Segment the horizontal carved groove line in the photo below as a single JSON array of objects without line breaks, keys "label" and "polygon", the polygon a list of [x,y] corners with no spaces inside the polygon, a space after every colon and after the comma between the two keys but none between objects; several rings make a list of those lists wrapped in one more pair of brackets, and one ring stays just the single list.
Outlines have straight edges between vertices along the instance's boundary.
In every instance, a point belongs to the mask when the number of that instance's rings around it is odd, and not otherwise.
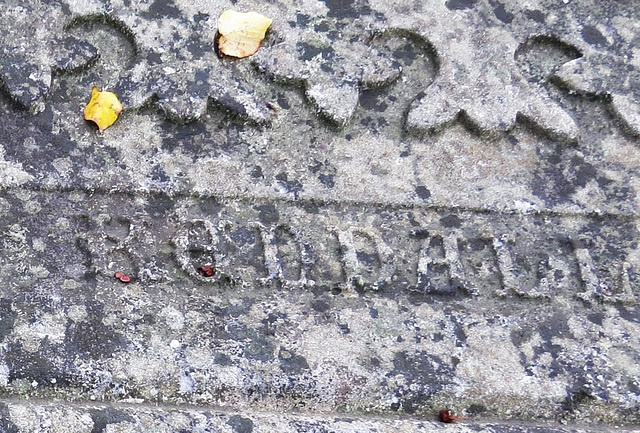
[{"label": "horizontal carved groove line", "polygon": [[[284,418],[292,421],[311,418],[318,421],[330,423],[343,420],[347,415],[350,423],[355,420],[369,422],[379,425],[395,424],[400,423],[413,426],[421,430],[428,426],[435,429],[441,429],[441,422],[436,422],[432,416],[393,414],[383,416],[372,413],[361,412],[356,414],[339,412],[316,412],[302,409],[298,409],[293,413],[272,412],[262,409],[238,411],[223,406],[209,405],[175,404],[170,402],[154,403],[141,402],[137,403],[115,402],[106,401],[100,402],[79,399],[71,401],[52,401],[44,399],[32,398],[26,400],[21,397],[0,397],[0,404],[34,407],[45,410],[59,408],[80,412],[94,410],[116,410],[133,414],[147,412],[164,412],[201,413],[205,410],[209,415],[227,417],[238,415],[250,417],[258,423],[273,417],[280,419]],[[562,428],[545,423],[495,419],[488,417],[475,417],[464,421],[465,426],[475,429],[489,428],[498,426],[515,428],[519,431],[530,431],[530,429],[545,429],[554,428],[554,431],[573,431],[578,428],[585,428],[583,424],[564,421]],[[600,426],[592,423],[588,427],[590,432],[609,431],[604,425]],[[616,431],[627,432],[637,431],[633,427],[615,426]]]},{"label": "horizontal carved groove line", "polygon": [[310,205],[325,206],[369,206],[381,209],[398,210],[416,209],[439,212],[468,213],[483,215],[514,216],[521,216],[558,217],[562,218],[579,217],[597,219],[612,219],[624,221],[632,221],[640,219],[640,213],[621,213],[590,211],[578,212],[558,211],[551,209],[544,209],[523,213],[513,209],[504,209],[426,204],[408,202],[404,203],[390,203],[371,201],[347,200],[336,200],[321,198],[296,198],[265,196],[242,194],[190,194],[183,191],[170,192],[148,189],[144,189],[125,191],[115,189],[80,187],[53,187],[38,185],[25,185],[18,188],[6,188],[5,191],[14,190],[27,190],[35,192],[58,193],[83,192],[91,195],[98,194],[109,196],[128,196],[143,197],[164,196],[174,199],[213,199],[233,201],[279,203],[300,206]]}]

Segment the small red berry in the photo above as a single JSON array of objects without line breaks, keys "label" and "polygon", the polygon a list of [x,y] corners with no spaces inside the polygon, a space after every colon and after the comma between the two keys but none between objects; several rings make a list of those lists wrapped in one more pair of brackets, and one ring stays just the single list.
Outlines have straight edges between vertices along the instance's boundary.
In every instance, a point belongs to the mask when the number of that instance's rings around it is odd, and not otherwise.
[{"label": "small red berry", "polygon": [[131,281],[131,277],[123,273],[118,271],[119,272],[115,272],[114,277],[118,279],[122,282],[127,283]]},{"label": "small red berry", "polygon": [[467,418],[465,417],[453,416],[449,410],[441,410],[439,413],[439,418],[441,422],[446,423],[456,423],[457,420],[463,420]]},{"label": "small red berry", "polygon": [[205,265],[198,268],[197,269],[200,275],[204,277],[210,277],[214,275],[215,271],[214,267],[210,265]]}]

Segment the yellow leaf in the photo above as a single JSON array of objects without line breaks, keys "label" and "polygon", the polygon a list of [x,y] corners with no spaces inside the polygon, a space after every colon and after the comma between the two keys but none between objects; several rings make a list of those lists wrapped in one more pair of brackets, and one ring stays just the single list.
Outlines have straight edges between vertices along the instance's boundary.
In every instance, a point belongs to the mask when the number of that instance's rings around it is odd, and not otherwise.
[{"label": "yellow leaf", "polygon": [[242,13],[231,10],[227,10],[222,13],[218,19],[218,31],[220,35],[218,43],[219,51],[226,55],[241,58],[248,57],[256,52],[265,36],[266,32],[272,24],[272,19],[255,12]]},{"label": "yellow leaf", "polygon": [[95,85],[92,89],[92,93],[91,98],[84,110],[84,118],[94,122],[98,125],[99,131],[102,132],[116,121],[123,108],[122,105],[114,93],[106,91],[99,91]]}]

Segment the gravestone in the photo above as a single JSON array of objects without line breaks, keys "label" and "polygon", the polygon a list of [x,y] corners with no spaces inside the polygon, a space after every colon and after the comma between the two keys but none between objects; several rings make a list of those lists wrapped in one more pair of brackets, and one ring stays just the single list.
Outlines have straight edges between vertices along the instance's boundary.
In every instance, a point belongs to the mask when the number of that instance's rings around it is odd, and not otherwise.
[{"label": "gravestone", "polygon": [[[439,431],[441,409],[463,417],[455,431],[544,432],[633,430],[640,424],[640,260],[638,202],[640,155],[640,6],[627,2],[535,0],[526,2],[487,0],[309,0],[269,2],[186,0],[1,0],[0,22],[6,34],[0,43],[1,110],[0,161],[0,431],[15,432],[396,432]],[[216,18],[227,8],[261,13],[275,20],[258,53],[245,59],[220,58],[216,50]],[[126,108],[115,124],[101,133],[81,116],[93,86],[115,92]]]}]

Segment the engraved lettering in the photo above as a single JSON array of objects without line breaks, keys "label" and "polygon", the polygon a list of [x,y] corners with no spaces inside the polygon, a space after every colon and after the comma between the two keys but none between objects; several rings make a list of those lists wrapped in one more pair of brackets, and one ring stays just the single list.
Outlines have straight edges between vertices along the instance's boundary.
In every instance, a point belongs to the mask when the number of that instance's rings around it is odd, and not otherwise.
[{"label": "engraved lettering", "polygon": [[601,280],[598,275],[590,252],[581,241],[574,241],[574,253],[577,258],[580,278],[585,290],[575,295],[580,299],[586,301],[601,300],[607,302],[614,303],[635,304],[635,298],[630,280],[631,265],[627,262],[622,262],[617,269],[619,289],[611,287]]},{"label": "engraved lettering", "polygon": [[[379,235],[371,231],[360,228],[350,228],[345,230],[334,230],[338,239],[342,254],[343,268],[347,283],[347,290],[353,285],[357,287],[367,287],[373,290],[378,290],[386,284],[390,283],[391,279],[396,271],[396,267],[393,258],[393,251],[382,239]],[[356,247],[356,238],[367,241],[372,245],[372,256],[370,261],[375,261],[374,264],[361,263],[366,258],[364,253]]]},{"label": "engraved lettering", "polygon": [[[254,223],[251,225],[259,231],[263,247],[264,261],[267,277],[263,279],[263,283],[270,284],[274,281],[278,281],[284,288],[300,288],[312,286],[316,283],[308,277],[309,267],[312,263],[309,251],[310,249],[307,243],[302,238],[300,231],[283,224],[274,227],[268,228],[259,223]],[[278,245],[278,233],[280,238],[290,237],[293,241],[293,257],[289,256],[291,263],[286,263],[281,259],[284,255]],[[295,277],[291,278],[285,270],[285,266],[296,268]]]},{"label": "engraved lettering", "polygon": [[503,235],[497,238],[493,238],[492,245],[497,258],[497,263],[501,276],[502,284],[502,288],[495,291],[495,294],[499,296],[507,296],[508,292],[513,292],[517,293],[519,291],[512,255],[507,246],[509,242],[513,241],[509,235]]},{"label": "engraved lettering", "polygon": [[100,228],[96,236],[88,236],[87,243],[91,256],[91,262],[96,273],[111,277],[117,272],[122,272],[138,279],[149,280],[157,276],[149,269],[143,272],[143,258],[139,255],[140,249],[138,245],[146,236],[146,223],[135,224],[127,217],[112,217],[106,214],[102,214],[97,217]]},{"label": "engraved lettering", "polygon": [[[462,289],[469,294],[478,294],[475,286],[468,280],[459,254],[458,237],[457,233],[451,233],[445,236],[438,233],[431,233],[419,230],[413,232],[413,236],[424,239],[429,239],[429,241],[423,241],[419,254],[417,269],[418,288],[426,293],[434,293],[455,294],[456,290]],[[435,282],[434,274],[442,273],[446,274],[446,284],[438,286]],[[434,252],[434,244],[438,246],[442,251],[438,258]]]},{"label": "engraved lettering", "polygon": [[586,291],[577,294],[577,297],[584,300],[589,301],[593,300],[593,298],[598,296],[598,294],[603,292],[603,287],[601,287],[600,280],[596,274],[591,256],[588,250],[577,244],[575,250],[575,255],[578,261],[579,273],[581,281]]},{"label": "engraved lettering", "polygon": [[473,282],[474,293],[483,294],[493,293],[496,287],[500,287],[502,285],[500,272],[498,268],[496,255],[492,245],[493,237],[479,236],[479,237],[467,239],[463,238],[458,239],[459,251],[459,256],[466,272],[467,279]]},{"label": "engraved lettering", "polygon": [[230,270],[229,258],[221,254],[219,246],[222,238],[229,242],[227,231],[231,224],[225,221],[220,221],[217,227],[210,221],[206,219],[195,219],[184,225],[178,232],[173,241],[175,248],[175,258],[181,269],[194,279],[201,282],[210,283],[223,281],[227,282],[234,281],[233,274]]},{"label": "engraved lettering", "polygon": [[620,302],[624,304],[634,305],[636,302],[635,298],[631,284],[630,278],[631,272],[631,265],[627,262],[623,262],[620,267],[620,283],[621,289],[619,294],[615,295],[616,298],[615,301]]},{"label": "engraved lettering", "polygon": [[[112,279],[116,271],[147,282],[172,280],[174,269],[166,261],[171,258],[180,269],[199,284],[237,283],[250,285],[261,282],[274,288],[304,289],[319,284],[348,292],[355,289],[384,290],[392,287],[394,293],[404,290],[425,294],[493,296],[532,299],[569,298],[612,303],[635,304],[638,281],[632,272],[631,260],[625,260],[623,247],[612,249],[601,241],[591,246],[592,237],[584,235],[577,241],[565,237],[564,232],[525,230],[493,236],[484,223],[474,234],[473,227],[443,227],[426,218],[425,229],[414,230],[417,222],[390,224],[381,233],[376,226],[361,227],[345,225],[339,228],[322,225],[331,219],[319,214],[310,215],[309,223],[315,223],[315,228],[303,236],[300,228],[287,224],[246,223],[246,213],[230,209],[215,212],[226,217],[220,220],[201,216],[202,208],[176,210],[175,214],[156,219],[141,217],[134,209],[127,215],[111,217],[107,212],[86,217],[76,241],[88,270]],[[173,245],[173,252],[165,248],[167,242]],[[602,248],[602,256],[594,256]],[[5,250],[11,246],[5,241]]]},{"label": "engraved lettering", "polygon": [[531,298],[550,298],[552,292],[553,276],[549,260],[543,260],[538,263],[537,268],[537,272],[534,277],[537,281],[536,287],[527,290],[523,289],[523,284],[520,283],[518,278],[512,250],[514,239],[511,235],[504,234],[499,237],[494,237],[492,241],[492,245],[497,258],[497,262],[498,268],[502,277],[502,287],[493,293],[500,297],[506,297],[511,293],[520,296]]}]

